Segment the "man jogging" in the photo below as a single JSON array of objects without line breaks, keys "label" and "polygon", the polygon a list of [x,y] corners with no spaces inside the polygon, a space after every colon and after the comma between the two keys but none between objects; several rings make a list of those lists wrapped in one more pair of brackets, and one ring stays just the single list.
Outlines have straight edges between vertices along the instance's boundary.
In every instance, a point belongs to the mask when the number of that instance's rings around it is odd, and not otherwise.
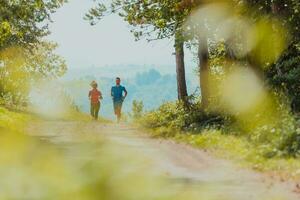
[{"label": "man jogging", "polygon": [[[117,120],[119,124],[121,118],[121,114],[122,106],[123,102],[127,95],[127,91],[124,87],[120,85],[121,81],[121,80],[118,76],[116,79],[116,86],[113,86],[111,89],[111,95],[113,100],[114,112],[117,117]],[[123,94],[124,92],[124,96]]]},{"label": "man jogging", "polygon": [[100,108],[100,101],[102,98],[102,93],[97,89],[98,85],[94,80],[91,84],[92,90],[89,91],[89,96],[88,94],[91,103],[90,108],[91,116],[96,120],[98,119],[98,115]]}]

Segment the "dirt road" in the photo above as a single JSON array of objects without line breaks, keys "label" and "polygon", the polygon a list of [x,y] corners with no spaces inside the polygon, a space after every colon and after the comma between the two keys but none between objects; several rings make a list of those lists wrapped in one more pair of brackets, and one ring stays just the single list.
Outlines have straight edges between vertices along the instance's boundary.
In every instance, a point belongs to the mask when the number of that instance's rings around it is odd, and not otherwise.
[{"label": "dirt road", "polygon": [[293,190],[295,186],[293,183],[275,181],[259,173],[249,170],[239,168],[229,161],[218,159],[208,153],[183,144],[178,144],[170,140],[152,139],[145,134],[136,129],[125,124],[115,125],[117,124],[103,124],[95,122],[63,122],[53,121],[51,122],[39,122],[30,125],[31,135],[41,137],[39,138],[50,140],[52,143],[64,145],[78,140],[78,134],[105,138],[110,144],[115,145],[122,151],[127,151],[136,152],[137,156],[142,157],[144,161],[151,162],[151,167],[156,173],[164,176],[171,180],[166,187],[171,187],[171,185],[180,185],[186,188],[196,190],[205,188],[205,191],[217,199],[240,200],[295,200],[300,198]]}]

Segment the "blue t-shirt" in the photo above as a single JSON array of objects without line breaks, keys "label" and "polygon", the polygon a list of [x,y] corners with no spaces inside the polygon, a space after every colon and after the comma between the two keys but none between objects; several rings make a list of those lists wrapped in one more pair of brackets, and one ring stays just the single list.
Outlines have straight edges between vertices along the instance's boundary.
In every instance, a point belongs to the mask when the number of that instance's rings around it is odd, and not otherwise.
[{"label": "blue t-shirt", "polygon": [[127,92],[125,88],[126,87],[124,87],[120,85],[121,86],[113,86],[111,89],[111,94],[113,98],[113,101],[123,101],[123,92]]}]

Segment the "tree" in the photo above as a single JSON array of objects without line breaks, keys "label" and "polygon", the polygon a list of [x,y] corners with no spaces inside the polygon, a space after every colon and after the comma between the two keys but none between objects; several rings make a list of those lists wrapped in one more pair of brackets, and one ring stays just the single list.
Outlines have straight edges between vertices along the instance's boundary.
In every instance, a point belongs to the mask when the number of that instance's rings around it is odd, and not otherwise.
[{"label": "tree", "polygon": [[182,33],[182,25],[186,17],[189,13],[189,7],[183,8],[181,0],[150,0],[146,1],[134,0],[127,0],[123,1],[117,0],[110,3],[109,9],[103,4],[99,3],[96,7],[91,9],[89,13],[86,15],[86,19],[90,21],[92,25],[96,24],[99,19],[110,13],[117,13],[132,26],[132,31],[137,40],[144,37],[149,41],[157,40],[167,38],[174,38],[175,44],[174,44],[176,59],[177,85],[178,85],[178,98],[185,101],[187,96],[187,90],[185,77],[184,54],[184,42],[185,40]]},{"label": "tree", "polygon": [[9,98],[9,102],[18,103],[27,98],[26,94],[28,94],[30,84],[38,78],[47,77],[56,77],[62,75],[66,69],[65,61],[59,56],[54,53],[54,51],[57,45],[43,40],[44,37],[49,34],[48,24],[51,20],[50,15],[63,4],[66,0],[28,0],[24,1],[4,0],[0,0],[0,84],[0,98]]},{"label": "tree", "polygon": [[201,96],[201,100],[202,108],[205,109],[208,107],[209,101],[209,54],[207,40],[204,36],[203,39],[198,41],[198,50],[199,66],[200,80]]},{"label": "tree", "polygon": [[15,47],[8,48],[4,51],[0,52],[0,58],[2,67],[0,69],[0,98],[8,98],[14,104],[18,104],[27,100],[27,96],[30,90],[31,84],[36,82],[42,79],[49,78],[55,78],[63,75],[66,71],[66,65],[64,60],[58,55],[54,53],[57,46],[56,44],[42,41],[32,49],[19,48]]},{"label": "tree", "polygon": [[28,50],[24,53],[28,54],[26,55],[26,59],[24,65],[24,70],[29,73],[30,73],[33,80],[35,80],[43,78],[56,78],[61,76],[64,75],[67,70],[67,66],[65,60],[60,56],[55,53],[54,53],[58,46],[56,43],[41,41],[37,46],[30,51]]},{"label": "tree", "polygon": [[178,98],[180,100],[186,101],[186,97],[188,96],[187,91],[186,81],[185,77],[185,73],[184,54],[184,43],[181,38],[182,37],[180,33],[176,33],[175,38],[175,47],[176,65],[177,84]]},{"label": "tree", "polygon": [[[208,23],[206,21],[210,16],[205,16],[200,13],[200,15],[202,16],[197,16],[199,13],[197,15],[198,10],[205,6],[206,6],[212,3],[199,0],[194,1],[192,0],[187,0],[183,1],[181,5],[183,10],[185,8],[190,10],[190,14],[189,18],[184,25],[185,33],[191,41],[193,40],[197,41],[193,45],[197,45],[198,51],[197,55],[198,57],[198,68],[200,79],[201,101],[201,106],[203,110],[208,109],[210,95],[209,88],[209,70],[210,72],[209,65],[209,55],[208,34],[207,27]],[[195,18],[193,14],[197,14]]]},{"label": "tree", "polygon": [[0,0],[0,51],[8,47],[13,46],[32,47],[33,45],[38,43],[41,38],[49,34],[48,25],[49,20],[50,22],[50,14],[60,7],[65,0],[28,0],[24,1],[4,0]]}]

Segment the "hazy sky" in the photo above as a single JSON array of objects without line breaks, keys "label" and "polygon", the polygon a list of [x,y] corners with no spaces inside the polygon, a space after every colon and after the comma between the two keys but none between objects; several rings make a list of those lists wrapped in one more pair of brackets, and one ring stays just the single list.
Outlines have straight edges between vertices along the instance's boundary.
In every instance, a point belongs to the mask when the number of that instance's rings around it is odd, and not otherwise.
[{"label": "hazy sky", "polygon": [[[175,64],[173,53],[173,46],[172,41],[168,40],[152,42],[141,41],[135,42],[128,26],[119,16],[111,16],[107,17],[95,26],[90,26],[88,22],[83,20],[83,16],[93,4],[93,0],[70,0],[70,2],[66,4],[55,13],[52,18],[54,22],[49,26],[52,33],[49,38],[60,45],[58,53],[64,57],[67,61],[69,68],[123,64],[137,64],[146,65],[150,64],[159,65],[167,65],[174,66]],[[191,56],[187,52],[187,63],[191,63]]]}]

